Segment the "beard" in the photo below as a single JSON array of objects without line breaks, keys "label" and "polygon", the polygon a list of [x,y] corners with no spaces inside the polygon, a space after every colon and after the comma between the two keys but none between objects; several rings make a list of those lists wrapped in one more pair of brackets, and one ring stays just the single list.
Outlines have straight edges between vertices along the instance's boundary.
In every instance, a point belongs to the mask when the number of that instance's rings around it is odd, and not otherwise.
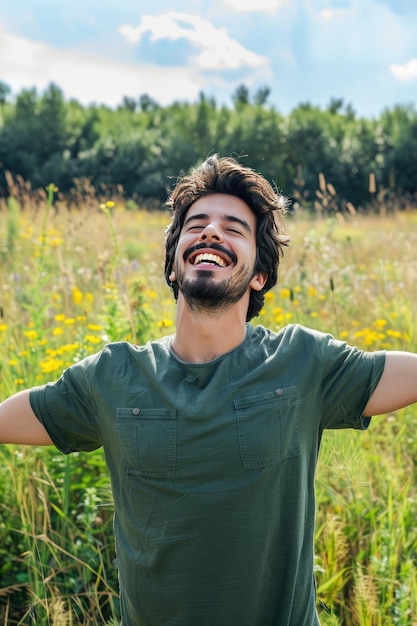
[{"label": "beard", "polygon": [[215,271],[207,269],[197,271],[197,276],[192,279],[184,278],[181,272],[177,275],[178,287],[191,310],[195,312],[204,312],[220,313],[228,308],[233,304],[237,302],[244,296],[248,289],[255,272],[251,272],[247,267],[243,267],[234,277],[229,277],[222,280],[215,279]]}]

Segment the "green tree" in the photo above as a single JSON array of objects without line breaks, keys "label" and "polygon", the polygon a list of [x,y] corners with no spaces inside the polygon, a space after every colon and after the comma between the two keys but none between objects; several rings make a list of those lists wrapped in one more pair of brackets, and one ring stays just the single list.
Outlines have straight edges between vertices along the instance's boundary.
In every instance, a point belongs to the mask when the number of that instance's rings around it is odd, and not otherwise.
[{"label": "green tree", "polygon": [[38,135],[39,145],[37,151],[38,156],[42,159],[48,159],[62,153],[66,147],[67,136],[66,119],[66,104],[61,89],[54,84],[52,82],[42,95],[39,102],[39,109],[38,113],[39,119]]},{"label": "green tree", "polygon": [[11,93],[11,89],[9,85],[2,81],[0,81],[0,130],[3,125],[6,106],[8,103],[9,97]]},{"label": "green tree", "polygon": [[66,105],[61,90],[55,85],[51,84],[40,98],[35,89],[26,89],[21,91],[17,97],[14,111],[3,128],[0,139],[0,159],[3,163],[5,168],[31,182],[33,187],[45,187],[52,179],[59,187],[66,174],[66,165],[64,155],[67,140],[66,121]]},{"label": "green tree", "polygon": [[232,97],[234,103],[236,108],[238,108],[249,104],[249,100],[250,96],[248,87],[244,84],[240,84],[236,89]]},{"label": "green tree", "polygon": [[[289,195],[302,184],[304,197],[312,204],[316,195],[320,172],[333,185],[341,202],[348,200],[357,205],[366,205],[370,198],[368,184],[371,173],[375,175],[378,187],[401,190],[411,196],[417,190],[417,113],[413,107],[398,106],[384,112],[379,119],[370,120],[357,117],[351,105],[334,97],[324,111],[305,102],[285,116],[266,104],[270,94],[269,86],[259,87],[252,95],[244,83],[238,86],[232,96],[233,106],[218,106],[215,99],[201,93],[196,103],[179,102],[163,107],[145,93],[136,100],[126,96],[116,109],[101,105],[84,106],[75,100],[66,101],[59,86],[52,84],[40,95],[33,89],[24,89],[11,101],[9,86],[0,81],[0,168],[21,176],[35,187],[45,187],[51,180],[64,192],[69,191],[77,179],[88,178],[100,193],[105,189],[107,194],[121,184],[127,197],[164,200],[179,171],[186,171],[214,152],[244,159]],[[5,187],[4,174],[0,186]]]},{"label": "green tree", "polygon": [[2,105],[6,103],[7,102],[11,92],[11,89],[9,85],[2,81],[0,81],[0,105]]},{"label": "green tree", "polygon": [[142,94],[139,98],[139,106],[142,111],[146,112],[153,111],[159,108],[159,104],[147,94]]},{"label": "green tree", "polygon": [[253,102],[255,105],[264,106],[266,103],[270,95],[271,91],[269,87],[267,86],[262,86],[264,87],[259,87],[257,91],[255,93],[253,98]]},{"label": "green tree", "polygon": [[17,96],[14,110],[7,121],[5,121],[0,137],[0,160],[3,164],[4,169],[11,171],[14,174],[20,174],[25,180],[31,180],[37,170],[37,147],[40,139],[41,129],[39,121],[39,116],[38,99],[36,89],[23,89]]},{"label": "green tree", "polygon": [[286,188],[285,193],[292,193],[292,181],[285,179],[283,174],[285,169],[284,158],[285,153],[284,136],[282,131],[283,117],[272,108],[266,108],[260,105],[249,105],[228,113],[223,112],[223,117],[218,129],[217,142],[221,154],[239,156],[247,160],[248,165],[260,172],[268,179],[277,183],[280,188]]},{"label": "green tree", "polygon": [[386,187],[411,194],[416,193],[417,185],[417,113],[414,107],[410,106],[397,106],[390,110],[384,111],[380,119],[381,133],[385,137],[386,149],[384,183]]},{"label": "green tree", "polygon": [[137,101],[133,98],[129,96],[124,96],[122,102],[122,104],[118,107],[123,109],[127,109],[132,112],[136,112],[135,111],[138,105]]}]

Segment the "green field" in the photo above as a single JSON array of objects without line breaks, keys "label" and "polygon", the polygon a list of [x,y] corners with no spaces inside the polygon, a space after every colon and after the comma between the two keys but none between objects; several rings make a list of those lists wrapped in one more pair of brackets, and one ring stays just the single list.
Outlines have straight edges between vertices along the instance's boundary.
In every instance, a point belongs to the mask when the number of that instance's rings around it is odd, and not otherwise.
[{"label": "green field", "polygon": [[[99,349],[107,341],[128,340],[138,343],[174,332],[175,305],[163,278],[164,232],[170,214],[127,209],[121,200],[100,205],[98,200],[83,208],[68,210],[62,201],[56,205],[27,203],[23,209],[14,198],[0,208],[0,400],[21,389],[55,379],[66,366]],[[417,613],[417,439],[416,434],[417,408],[412,407],[374,419],[369,432],[330,432],[325,435],[317,476],[316,573],[322,623],[326,626],[366,626],[415,625]],[[117,574],[113,563],[112,502],[102,451],[65,457],[53,449],[3,446],[0,453],[0,624],[102,625],[118,623]],[[293,244],[284,258],[277,287],[267,295],[264,309],[254,322],[275,329],[294,322],[323,330],[369,351],[381,348],[417,351],[415,325],[417,301],[417,213],[408,210],[386,212],[382,206],[372,214],[317,212],[314,216],[300,211],[286,220]]]}]

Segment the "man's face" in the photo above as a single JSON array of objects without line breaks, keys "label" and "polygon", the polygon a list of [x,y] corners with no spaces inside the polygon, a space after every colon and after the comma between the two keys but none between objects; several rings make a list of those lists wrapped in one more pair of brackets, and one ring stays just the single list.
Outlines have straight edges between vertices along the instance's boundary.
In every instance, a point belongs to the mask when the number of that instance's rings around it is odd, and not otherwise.
[{"label": "man's face", "polygon": [[258,290],[262,288],[267,276],[255,274],[254,269],[256,257],[256,218],[247,204],[239,198],[224,194],[213,194],[198,199],[187,212],[180,235],[176,251],[173,270],[170,277],[171,281],[177,281],[179,290],[191,307],[199,309],[211,309],[228,306],[244,297],[252,288]]}]

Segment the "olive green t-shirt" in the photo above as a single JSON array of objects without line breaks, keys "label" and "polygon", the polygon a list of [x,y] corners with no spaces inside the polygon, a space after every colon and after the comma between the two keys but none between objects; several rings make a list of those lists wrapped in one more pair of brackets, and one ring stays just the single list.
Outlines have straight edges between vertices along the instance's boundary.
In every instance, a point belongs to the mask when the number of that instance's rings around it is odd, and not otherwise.
[{"label": "olive green t-shirt", "polygon": [[245,342],[211,362],[194,364],[180,361],[170,348],[170,337],[138,347],[124,342],[107,345],[97,354],[69,367],[57,382],[31,390],[31,405],[59,450],[66,453],[103,447],[110,474],[115,507],[114,525],[119,575],[123,626],[313,626],[318,624],[313,573],[313,551],[315,512],[314,478],[322,431],[326,428],[366,428],[370,421],[361,414],[382,373],[385,359],[384,352],[366,353],[319,332],[292,324],[276,334],[260,326],[247,325]]}]

